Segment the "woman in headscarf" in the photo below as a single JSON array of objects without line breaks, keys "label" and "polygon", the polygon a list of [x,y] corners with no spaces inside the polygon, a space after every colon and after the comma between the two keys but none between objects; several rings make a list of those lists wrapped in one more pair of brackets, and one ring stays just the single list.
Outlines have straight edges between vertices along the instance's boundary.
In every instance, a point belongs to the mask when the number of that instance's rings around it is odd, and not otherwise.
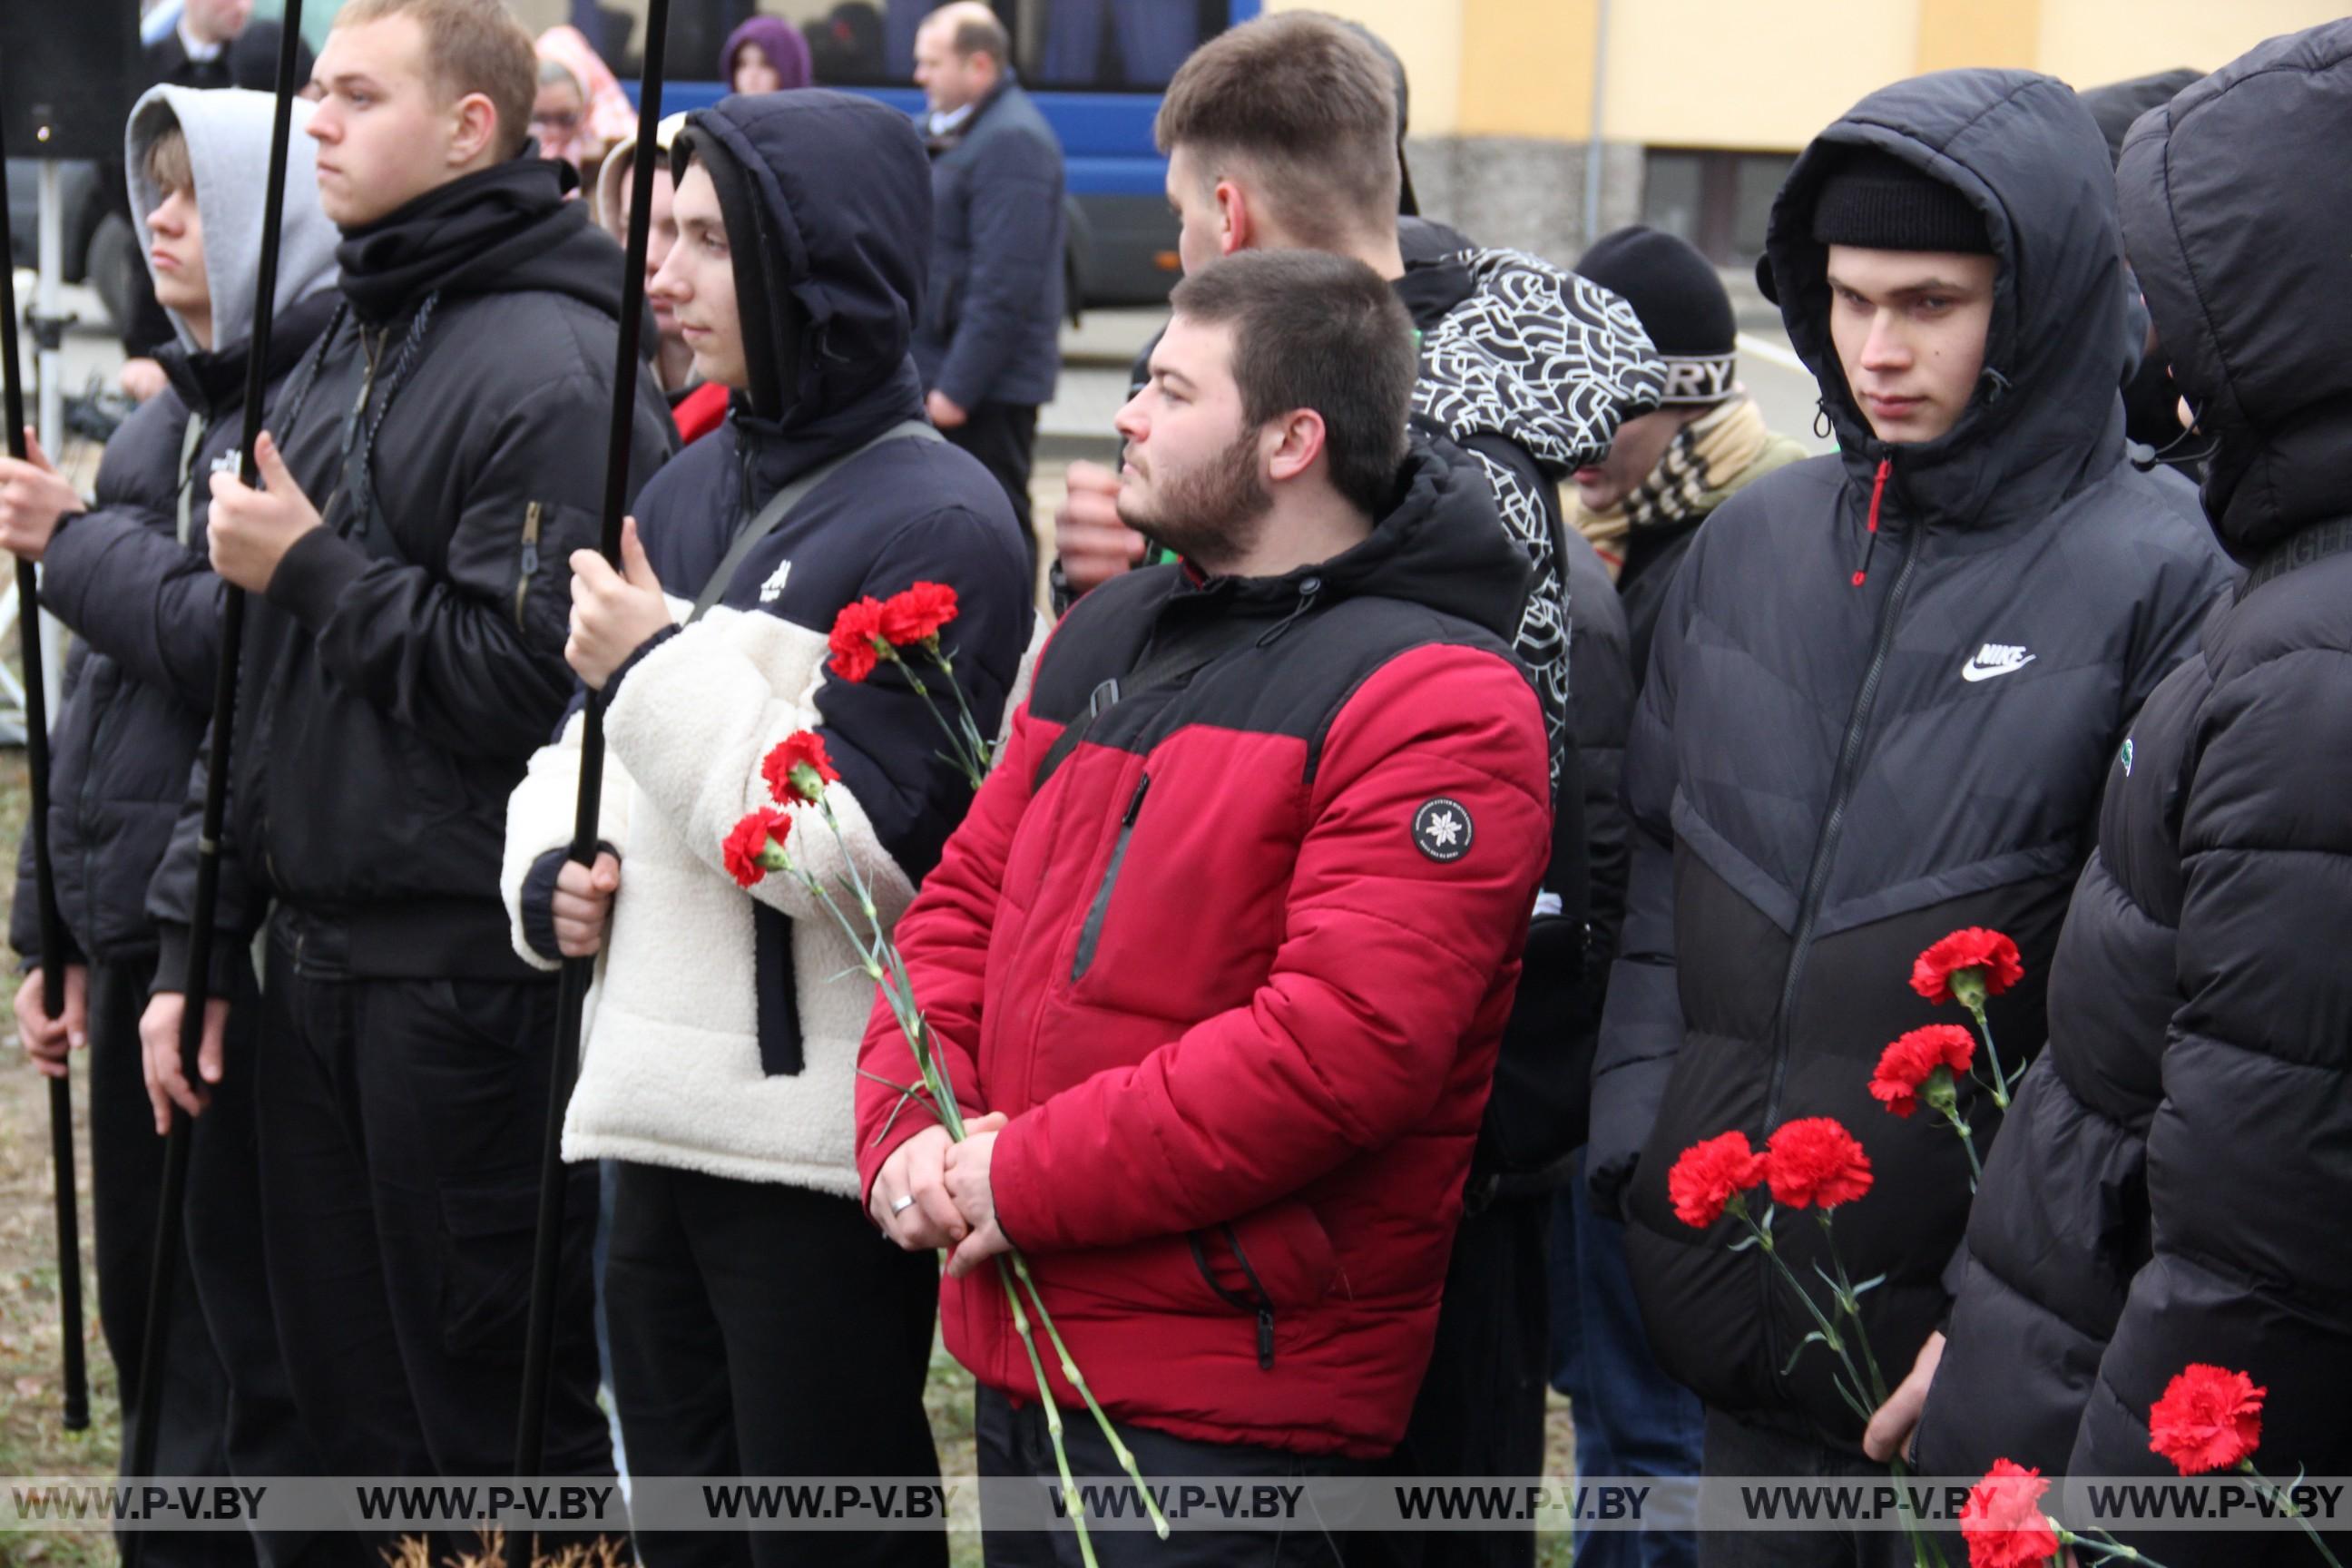
[{"label": "woman in headscarf", "polygon": [[720,79],[728,83],[730,91],[740,93],[766,92],[810,86],[813,79],[809,44],[799,30],[782,18],[757,14],[740,24],[729,37],[722,50]]},{"label": "woman in headscarf", "polygon": [[579,30],[567,25],[552,27],[539,37],[534,46],[539,63],[539,83],[530,126],[543,157],[570,163],[587,179],[592,179],[607,149],[621,139],[634,137],[636,126],[635,111],[611,70]]}]

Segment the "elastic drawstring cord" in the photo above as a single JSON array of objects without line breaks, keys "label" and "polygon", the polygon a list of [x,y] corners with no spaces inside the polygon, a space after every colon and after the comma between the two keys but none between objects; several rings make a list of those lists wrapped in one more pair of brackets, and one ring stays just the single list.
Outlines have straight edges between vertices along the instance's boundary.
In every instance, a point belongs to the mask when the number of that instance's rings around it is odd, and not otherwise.
[{"label": "elastic drawstring cord", "polygon": [[1864,584],[1879,531],[1881,506],[1891,467],[1891,458],[1883,458],[1876,470],[1868,513],[1865,542],[1859,563],[1852,577],[1852,584],[1858,588]]}]

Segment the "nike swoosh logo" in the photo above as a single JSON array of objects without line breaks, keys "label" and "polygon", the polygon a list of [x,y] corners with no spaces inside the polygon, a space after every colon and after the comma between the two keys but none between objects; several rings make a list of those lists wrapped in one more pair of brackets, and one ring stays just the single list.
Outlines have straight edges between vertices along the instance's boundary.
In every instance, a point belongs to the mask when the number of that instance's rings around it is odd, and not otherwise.
[{"label": "nike swoosh logo", "polygon": [[2013,672],[2034,661],[2036,656],[2028,654],[2025,658],[2013,664],[1988,667],[1979,665],[1972,660],[1962,668],[1961,677],[1966,682],[1979,682]]}]

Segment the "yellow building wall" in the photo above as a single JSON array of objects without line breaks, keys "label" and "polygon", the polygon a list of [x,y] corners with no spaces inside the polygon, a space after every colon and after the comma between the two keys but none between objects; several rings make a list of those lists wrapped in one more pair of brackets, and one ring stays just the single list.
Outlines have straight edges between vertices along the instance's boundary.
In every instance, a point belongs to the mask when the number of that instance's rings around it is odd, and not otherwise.
[{"label": "yellow building wall", "polygon": [[[1968,65],[2038,68],[2085,88],[2184,65],[2210,71],[2273,35],[2298,30],[2344,15],[2343,0],[1609,0],[1603,119],[1608,140],[1654,145],[1793,152],[1871,90],[1919,71]],[[1267,0],[1266,9],[1318,8],[1363,22],[1396,49],[1409,70],[1413,135],[1509,135],[1581,142],[1589,132],[1599,0]]]},{"label": "yellow building wall", "polygon": [[2318,0],[2231,0],[2219,5],[2199,0],[2043,0],[2036,68],[2084,89],[2179,67],[2211,72],[2270,37],[2298,31],[2346,16],[2347,5]]}]

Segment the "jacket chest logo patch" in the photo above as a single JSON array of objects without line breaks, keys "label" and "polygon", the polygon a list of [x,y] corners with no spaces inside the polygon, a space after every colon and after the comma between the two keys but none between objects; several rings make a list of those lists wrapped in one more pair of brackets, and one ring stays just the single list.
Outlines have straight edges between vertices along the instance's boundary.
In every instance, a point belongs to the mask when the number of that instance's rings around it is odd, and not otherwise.
[{"label": "jacket chest logo patch", "polygon": [[784,591],[792,568],[792,561],[782,560],[761,585],[758,595],[758,602],[762,605],[772,604],[781,597]]},{"label": "jacket chest logo patch", "polygon": [[1419,807],[1412,819],[1412,831],[1415,846],[1427,858],[1444,865],[1457,861],[1466,854],[1475,835],[1469,813],[1458,802],[1447,797],[1434,797]]},{"label": "jacket chest logo patch", "polygon": [[1965,663],[1960,672],[1963,681],[1979,682],[2014,672],[2034,660],[2035,657],[2023,646],[1998,645],[1987,643]]}]

